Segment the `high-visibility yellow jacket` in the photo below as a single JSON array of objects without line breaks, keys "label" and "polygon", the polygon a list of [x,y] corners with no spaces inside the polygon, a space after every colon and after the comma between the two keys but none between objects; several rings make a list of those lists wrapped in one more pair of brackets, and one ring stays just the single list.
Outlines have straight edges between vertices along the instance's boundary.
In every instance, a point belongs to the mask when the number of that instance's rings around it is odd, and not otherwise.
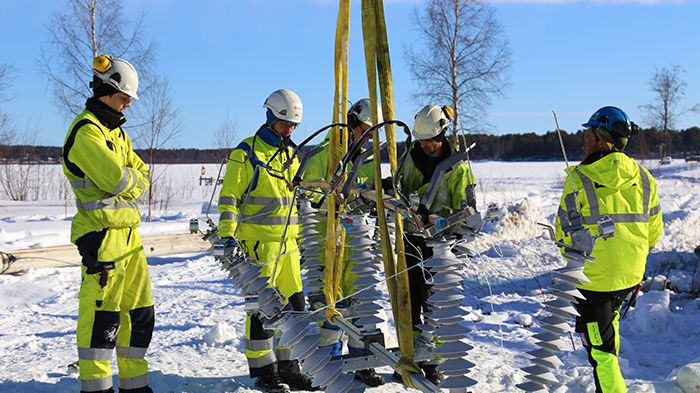
[{"label": "high-visibility yellow jacket", "polygon": [[556,220],[556,233],[557,239],[571,245],[571,238],[565,233],[571,225],[569,211],[578,212],[582,217],[583,226],[590,229],[592,237],[598,234],[598,222],[601,216],[610,216],[615,225],[616,230],[614,236],[605,240],[597,238],[591,255],[595,260],[584,265],[584,273],[591,282],[580,286],[591,291],[606,292],[630,288],[641,282],[645,270],[646,260],[649,250],[656,244],[663,232],[663,224],[655,180],[649,172],[634,160],[623,153],[612,152],[591,163],[572,166],[568,172],[560,205]]},{"label": "high-visibility yellow jacket", "polygon": [[[330,150],[329,146],[330,138],[330,132],[319,146],[321,149],[308,159],[303,175],[303,180],[309,181],[320,180],[331,180],[327,178]],[[373,158],[371,156],[364,161],[358,171],[356,181],[360,183],[368,184],[370,188],[373,188],[374,170]],[[314,194],[312,200],[317,201],[321,198],[321,194]],[[353,167],[352,160],[345,169],[350,172]],[[364,149],[360,148],[359,154],[363,153]]]},{"label": "high-visibility yellow jacket", "polygon": [[75,118],[71,125],[64,141],[63,154],[63,170],[70,183],[76,198],[77,212],[72,221],[71,238],[72,243],[88,232],[98,231],[104,228],[134,228],[139,226],[141,217],[136,201],[149,186],[149,168],[133,151],[131,141],[128,135],[121,127],[125,120],[122,114],[113,110],[97,99],[89,98],[86,104],[86,109]]},{"label": "high-visibility yellow jacket", "polygon": [[[220,237],[233,237],[241,214],[241,222],[236,237],[243,240],[257,240],[265,242],[279,242],[284,232],[285,224],[290,223],[286,233],[286,239],[296,239],[299,231],[297,210],[292,191],[289,187],[299,167],[299,161],[295,158],[286,169],[282,168],[293,152],[290,141],[282,139],[267,126],[262,126],[255,135],[244,140],[231,152],[219,200],[218,209],[220,213],[219,232]],[[247,198],[246,210],[240,211]]]},{"label": "high-visibility yellow jacket", "polygon": [[[438,187],[439,190],[431,205],[426,207],[433,213],[445,216],[463,208],[463,205],[475,207],[476,203],[474,190],[476,182],[473,173],[469,164],[465,162],[458,162],[445,173]],[[436,166],[441,160],[425,156],[420,147],[419,142],[412,143],[411,150],[402,168],[401,187],[402,192],[407,198],[415,191],[421,199],[429,187],[430,181]],[[433,160],[431,165],[424,166],[418,161]],[[425,173],[420,169],[425,167],[432,168],[432,172]],[[453,148],[449,146],[450,155],[455,152]]]}]

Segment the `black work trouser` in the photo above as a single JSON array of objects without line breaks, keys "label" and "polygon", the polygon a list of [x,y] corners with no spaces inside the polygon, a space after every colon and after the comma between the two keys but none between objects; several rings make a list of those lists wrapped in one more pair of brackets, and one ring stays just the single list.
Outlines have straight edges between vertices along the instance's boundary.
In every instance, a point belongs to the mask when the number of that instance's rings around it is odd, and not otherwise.
[{"label": "black work trouser", "polygon": [[426,284],[426,277],[429,277],[429,271],[425,273],[421,267],[413,267],[433,256],[433,249],[427,245],[423,237],[405,233],[404,238],[407,267],[409,268],[408,274],[411,300],[411,308],[413,329],[417,330],[416,326],[422,323],[421,313],[432,311],[432,307],[426,302],[432,293],[432,285]]},{"label": "black work trouser", "polygon": [[597,393],[615,392],[622,389],[624,385],[617,360],[619,348],[619,312],[622,304],[634,287],[608,292],[596,292],[583,289],[578,289],[587,299],[579,299],[576,308],[580,315],[576,319],[575,331],[580,334],[588,355],[588,361],[594,369],[594,378]]}]

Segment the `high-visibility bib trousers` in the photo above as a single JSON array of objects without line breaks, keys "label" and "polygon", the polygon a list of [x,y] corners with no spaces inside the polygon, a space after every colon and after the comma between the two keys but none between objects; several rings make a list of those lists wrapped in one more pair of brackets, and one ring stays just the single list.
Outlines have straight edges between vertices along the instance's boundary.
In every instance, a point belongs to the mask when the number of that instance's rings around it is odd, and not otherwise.
[{"label": "high-visibility bib trousers", "polygon": [[[121,228],[88,233],[76,242],[84,261],[93,261],[92,266],[82,266],[82,282],[79,294],[79,311],[77,333],[81,386],[81,392],[98,392],[110,389],[112,385],[112,372],[110,363],[116,346],[120,390],[137,389],[148,385],[147,373],[148,365],[144,357],[151,340],[154,324],[154,309],[149,274],[141,238],[137,230]],[[93,272],[94,262],[110,267],[106,270]]]}]

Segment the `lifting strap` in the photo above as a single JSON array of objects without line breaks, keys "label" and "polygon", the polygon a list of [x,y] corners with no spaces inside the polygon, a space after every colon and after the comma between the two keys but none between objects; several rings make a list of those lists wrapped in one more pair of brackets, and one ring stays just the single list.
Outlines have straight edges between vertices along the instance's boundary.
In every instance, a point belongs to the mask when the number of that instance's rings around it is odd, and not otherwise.
[{"label": "lifting strap", "polygon": [[[400,349],[402,356],[399,364],[404,381],[413,388],[410,373],[419,370],[414,363],[414,351],[409,284],[405,254],[401,213],[397,210],[395,218],[395,237],[396,249],[394,254],[387,224],[383,198],[377,198],[377,215],[380,226],[382,253],[386,277],[395,277],[387,282]],[[384,119],[394,119],[393,104],[393,91],[390,59],[383,4],[383,0],[362,0],[362,16],[366,69],[370,102],[370,108],[377,108],[377,81],[379,83]],[[396,173],[397,165],[397,150],[394,124],[385,126],[387,149],[392,173]],[[375,190],[380,196],[382,191],[381,182],[381,160],[375,160]],[[374,143],[374,156],[380,157],[380,143]],[[378,124],[378,114],[373,109],[372,118],[374,124]],[[379,130],[375,129],[373,135],[374,141],[379,141]],[[403,272],[396,276],[396,271]]]},{"label": "lifting strap", "polygon": [[[336,213],[336,199],[334,193],[329,193],[327,207],[327,239],[325,252],[324,291],[328,307],[325,314],[328,321],[333,322],[333,317],[342,315],[335,309],[335,304],[340,292],[341,277],[344,263],[343,252],[344,254],[345,233],[339,226],[339,217],[342,210],[341,205]],[[334,59],[335,91],[333,105],[333,123],[338,123],[340,118],[345,124],[347,115],[348,65],[350,0],[340,0],[336,31],[335,52]],[[341,132],[340,127],[334,127],[330,134],[328,162],[328,172],[325,178],[330,179],[348,145],[347,132]],[[340,233],[335,232],[340,228]]]}]

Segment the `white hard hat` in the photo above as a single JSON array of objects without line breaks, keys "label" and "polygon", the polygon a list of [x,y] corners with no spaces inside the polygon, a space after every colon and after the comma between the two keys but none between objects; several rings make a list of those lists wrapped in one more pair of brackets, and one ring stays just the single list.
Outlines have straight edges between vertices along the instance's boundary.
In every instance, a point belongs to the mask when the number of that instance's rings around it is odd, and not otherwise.
[{"label": "white hard hat", "polygon": [[[367,98],[363,98],[355,103],[348,111],[348,116],[353,115],[357,118],[358,121],[363,123],[371,127],[374,125],[372,121],[372,113],[370,109],[370,100]],[[381,106],[377,103],[378,123],[382,123],[383,119],[381,110]]]},{"label": "white hard hat", "polygon": [[271,111],[275,118],[292,123],[298,124],[302,122],[303,108],[302,103],[298,95],[294,91],[287,89],[280,89],[271,93],[265,101],[263,106]]},{"label": "white hard hat", "polygon": [[133,98],[138,99],[137,93],[139,81],[137,73],[134,67],[128,61],[118,58],[113,58],[108,55],[99,55],[93,61],[93,70],[94,76],[98,78],[104,83],[109,85]]},{"label": "white hard hat", "polygon": [[449,106],[442,107],[435,105],[426,105],[415,115],[415,124],[413,130],[413,137],[419,140],[424,140],[432,138],[442,133],[449,127],[452,114]]}]

